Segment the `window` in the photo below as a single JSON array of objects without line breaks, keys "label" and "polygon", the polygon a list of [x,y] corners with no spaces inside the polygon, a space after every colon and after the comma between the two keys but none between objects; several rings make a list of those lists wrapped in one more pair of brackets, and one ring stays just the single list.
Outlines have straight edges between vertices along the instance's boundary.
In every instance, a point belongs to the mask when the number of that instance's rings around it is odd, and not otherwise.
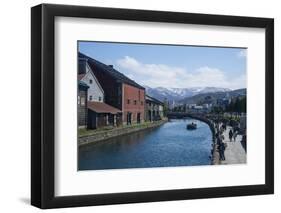
[{"label": "window", "polygon": [[134,100],[134,105],[136,105],[137,104],[137,100]]},{"label": "window", "polygon": [[102,100],[102,99],[99,95],[99,102],[103,101]]},{"label": "window", "polygon": [[130,104],[130,99],[127,99],[127,104]]},{"label": "window", "polygon": [[78,94],[78,105],[80,105],[80,96]]},{"label": "window", "polygon": [[93,98],[91,94],[89,97],[90,102],[91,101],[92,101]]},{"label": "window", "polygon": [[117,93],[119,98],[117,100],[117,104],[120,105],[122,100],[122,89],[120,85],[118,87]]},{"label": "window", "polygon": [[85,97],[81,97],[81,106],[85,106]]},{"label": "window", "polygon": [[143,105],[143,101],[141,101],[141,105]]},{"label": "window", "polygon": [[92,78],[91,80],[90,78],[89,83],[92,84],[93,82]]}]

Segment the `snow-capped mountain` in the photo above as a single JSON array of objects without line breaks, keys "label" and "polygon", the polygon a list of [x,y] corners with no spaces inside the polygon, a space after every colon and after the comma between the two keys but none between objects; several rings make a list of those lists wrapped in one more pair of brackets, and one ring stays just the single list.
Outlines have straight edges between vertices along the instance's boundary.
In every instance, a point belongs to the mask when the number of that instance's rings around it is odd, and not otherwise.
[{"label": "snow-capped mountain", "polygon": [[217,99],[229,98],[240,97],[246,96],[247,91],[246,88],[241,88],[243,89],[239,89],[230,91],[223,92],[221,91],[214,92],[204,93],[199,94],[189,97],[187,97],[177,102],[179,104],[187,104],[210,103],[216,103],[217,101]]},{"label": "snow-capped mountain", "polygon": [[168,88],[160,87],[152,88],[147,86],[143,86],[146,88],[146,94],[147,94],[157,99],[162,101],[165,99],[167,99],[169,101],[174,101],[176,102],[185,98],[194,96],[195,95],[207,93],[224,92],[231,91],[231,90],[227,88],[209,87],[201,87],[181,88]]}]

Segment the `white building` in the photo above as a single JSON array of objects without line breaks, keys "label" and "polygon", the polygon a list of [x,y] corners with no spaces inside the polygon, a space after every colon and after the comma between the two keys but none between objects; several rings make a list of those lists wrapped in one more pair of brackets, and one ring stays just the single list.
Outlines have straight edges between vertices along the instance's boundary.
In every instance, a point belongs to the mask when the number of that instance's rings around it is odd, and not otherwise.
[{"label": "white building", "polygon": [[188,109],[193,109],[198,105],[196,104],[188,104],[186,105]]},{"label": "white building", "polygon": [[86,61],[85,63],[83,63],[79,64],[79,69],[84,69],[85,71],[85,73],[83,74],[79,74],[77,79],[83,82],[89,86],[88,91],[88,96],[87,100],[90,101],[100,102],[104,102],[104,92],[101,86],[91,70],[91,69]]}]

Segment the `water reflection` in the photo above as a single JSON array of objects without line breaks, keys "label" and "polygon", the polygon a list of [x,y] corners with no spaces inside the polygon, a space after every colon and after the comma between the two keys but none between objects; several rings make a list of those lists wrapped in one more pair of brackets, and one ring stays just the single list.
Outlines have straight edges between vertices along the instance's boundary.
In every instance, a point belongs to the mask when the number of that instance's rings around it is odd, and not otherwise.
[{"label": "water reflection", "polygon": [[[129,168],[166,167],[200,165],[209,165],[210,161],[209,157],[211,148],[212,138],[212,134],[207,124],[193,119],[174,119],[157,128],[150,129],[135,133],[106,140],[97,144],[83,146],[79,148],[79,170],[115,169]],[[197,123],[197,130],[190,131],[186,130],[186,124],[192,122],[192,121]]]}]

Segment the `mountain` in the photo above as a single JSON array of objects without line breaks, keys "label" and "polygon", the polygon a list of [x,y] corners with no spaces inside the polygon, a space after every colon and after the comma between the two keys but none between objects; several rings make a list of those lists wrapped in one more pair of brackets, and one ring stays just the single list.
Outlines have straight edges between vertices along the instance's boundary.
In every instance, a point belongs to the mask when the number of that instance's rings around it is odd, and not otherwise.
[{"label": "mountain", "polygon": [[152,88],[147,86],[143,86],[146,88],[146,92],[148,95],[153,97],[161,101],[162,101],[166,98],[168,101],[173,102],[177,102],[186,98],[194,96],[200,94],[210,93],[223,92],[228,92],[232,90],[226,88],[210,87],[201,87],[181,88],[168,88],[160,87]]},{"label": "mountain", "polygon": [[179,104],[194,104],[194,103],[198,104],[207,103],[215,103],[217,99],[227,98],[231,98],[241,96],[246,96],[246,89],[244,88],[245,89],[240,89],[229,91],[210,92],[208,93],[198,94],[191,97],[187,97],[183,99],[178,101]]}]

